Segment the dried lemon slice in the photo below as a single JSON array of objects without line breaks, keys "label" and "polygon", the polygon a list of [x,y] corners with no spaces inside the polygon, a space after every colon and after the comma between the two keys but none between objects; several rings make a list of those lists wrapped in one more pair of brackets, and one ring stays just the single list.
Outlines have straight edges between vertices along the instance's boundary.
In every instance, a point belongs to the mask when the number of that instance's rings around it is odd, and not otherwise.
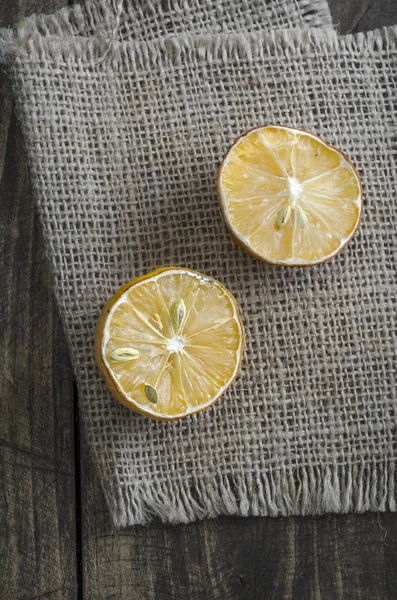
[{"label": "dried lemon slice", "polygon": [[350,241],[358,227],[362,212],[362,191],[359,177],[353,165],[343,153],[311,133],[282,126],[270,126],[253,129],[241,136],[229,150],[220,167],[218,175],[218,193],[226,224],[238,243],[258,258],[277,265],[306,266],[324,262],[332,258]]},{"label": "dried lemon slice", "polygon": [[95,357],[100,370],[114,396],[127,407],[152,418],[166,420],[176,419],[206,409],[220,397],[235,379],[240,369],[244,343],[244,335],[236,300],[228,290],[216,280],[187,269],[171,267],[157,270],[126,284],[105,305],[97,324],[95,342]]}]

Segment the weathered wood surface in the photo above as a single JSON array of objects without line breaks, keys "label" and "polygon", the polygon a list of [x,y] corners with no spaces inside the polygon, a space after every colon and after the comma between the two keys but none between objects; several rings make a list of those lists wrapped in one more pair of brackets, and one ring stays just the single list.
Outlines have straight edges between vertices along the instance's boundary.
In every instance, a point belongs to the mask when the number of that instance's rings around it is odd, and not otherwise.
[{"label": "weathered wood surface", "polygon": [[90,477],[87,469],[84,496],[85,513],[84,526],[84,599],[164,600],[397,600],[397,515],[387,514],[378,516],[374,514],[291,518],[222,518],[175,527],[153,526],[146,528],[140,527],[116,534],[112,531],[105,508],[98,500],[100,489],[95,477]]},{"label": "weathered wood surface", "polygon": [[[50,280],[43,257],[42,240],[32,206],[21,137],[12,109],[8,82],[2,77],[0,91],[0,146],[2,270],[1,305],[2,346],[0,452],[0,599],[71,598],[90,600],[197,600],[397,600],[397,515],[391,513],[297,518],[223,518],[170,528],[159,524],[116,532],[112,528],[96,474],[92,466],[84,440],[74,440],[81,477],[74,478],[73,437],[73,393],[65,345],[50,290]],[[397,2],[393,0],[330,0],[333,15],[342,32],[366,30],[397,22]],[[6,24],[37,10],[48,12],[63,2],[54,0],[20,1],[14,7],[6,0],[0,6],[0,24]],[[75,494],[81,484],[81,505]]]},{"label": "weathered wood surface", "polygon": [[[0,335],[0,599],[5,600],[43,598],[65,600],[76,598],[76,566],[73,385],[66,346],[51,291],[51,279],[45,259],[42,237],[33,205],[21,133],[12,102],[10,81],[1,73],[0,78],[0,200],[1,204],[0,235],[1,240]],[[9,24],[32,12],[51,11],[66,3],[58,0],[13,2],[6,0],[0,4],[0,26]]]},{"label": "weathered wood surface", "polygon": [[397,23],[397,0],[328,0],[334,23],[338,26],[341,33],[353,33],[361,31],[368,31],[380,27],[392,25]]}]

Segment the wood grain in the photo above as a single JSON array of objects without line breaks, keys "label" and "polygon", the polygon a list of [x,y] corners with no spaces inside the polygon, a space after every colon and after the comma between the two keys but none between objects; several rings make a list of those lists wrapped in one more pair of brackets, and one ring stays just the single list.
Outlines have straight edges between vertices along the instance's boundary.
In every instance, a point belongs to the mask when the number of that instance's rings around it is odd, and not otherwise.
[{"label": "wood grain", "polygon": [[354,33],[360,31],[368,31],[379,27],[392,25],[397,23],[397,0],[328,0],[333,19],[334,24],[338,26],[341,33]]},{"label": "wood grain", "polygon": [[[2,342],[0,348],[0,414],[0,598],[4,600],[46,598],[65,600],[76,598],[76,570],[73,390],[67,350],[51,290],[51,280],[45,259],[42,237],[33,206],[21,133],[12,104],[11,84],[2,73],[0,83],[0,192],[1,204],[0,237],[1,241],[0,334]],[[0,26],[10,24],[32,12],[52,11],[65,3],[57,1],[27,2],[0,2]]]},{"label": "wood grain", "polygon": [[[83,445],[82,466],[83,540],[83,575],[85,600],[340,600],[397,600],[397,514],[336,515],[319,517],[279,518],[223,518],[174,527],[159,524],[116,532],[112,528],[96,474],[92,467],[87,450]],[[366,0],[331,0],[333,17],[339,22],[342,31],[372,28],[397,21],[394,0],[373,0],[368,9]]]},{"label": "wood grain", "polygon": [[334,515],[319,517],[274,518],[224,518],[173,527],[156,523],[148,528],[137,527],[117,532],[112,530],[106,508],[100,498],[100,485],[86,458],[84,481],[84,599],[89,600],[109,599],[139,600],[306,600],[395,600],[397,596],[397,519],[395,514]]}]

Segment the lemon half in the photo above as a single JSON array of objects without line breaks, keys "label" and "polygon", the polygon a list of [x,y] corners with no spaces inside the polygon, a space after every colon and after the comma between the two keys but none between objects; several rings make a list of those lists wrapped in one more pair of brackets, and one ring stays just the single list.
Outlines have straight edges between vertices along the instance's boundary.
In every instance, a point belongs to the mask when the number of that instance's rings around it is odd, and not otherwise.
[{"label": "lemon half", "polygon": [[115,397],[124,405],[133,410],[155,419],[168,420],[180,418],[207,408],[221,396],[236,378],[240,369],[244,345],[244,334],[237,303],[232,294],[218,281],[188,269],[169,267],[160,269],[127,283],[106,304],[97,323],[95,342],[95,358],[109,388]]},{"label": "lemon half", "polygon": [[218,194],[225,221],[230,231],[238,243],[257,257],[272,264],[287,266],[308,266],[324,262],[335,256],[351,239],[358,228],[363,208],[361,183],[355,168],[345,154],[328,144],[312,133],[283,126],[267,126],[254,129],[242,135],[228,151],[220,167],[218,175]]}]

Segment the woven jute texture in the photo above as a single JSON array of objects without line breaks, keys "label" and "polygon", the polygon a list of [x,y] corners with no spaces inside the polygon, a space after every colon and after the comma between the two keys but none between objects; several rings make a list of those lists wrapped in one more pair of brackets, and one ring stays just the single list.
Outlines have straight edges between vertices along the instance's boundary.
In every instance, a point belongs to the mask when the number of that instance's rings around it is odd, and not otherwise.
[{"label": "woven jute texture", "polygon": [[[13,76],[18,110],[23,126],[34,187],[54,273],[57,298],[70,342],[86,433],[115,525],[147,523],[154,517],[173,523],[222,514],[277,515],[396,509],[396,455],[397,396],[396,392],[397,188],[396,103],[397,81],[397,28],[340,38],[332,29],[246,32],[172,37],[146,42],[36,33],[28,27],[27,33],[7,34],[1,48]],[[154,422],[130,412],[112,400],[95,366],[92,349],[95,324],[104,303],[122,283],[162,265],[187,266],[219,279],[238,297],[246,333],[246,349],[241,375],[227,394],[208,411],[173,423]],[[365,214],[358,234],[343,253],[327,264],[307,269],[278,268],[259,262],[235,244],[224,227],[216,195],[216,172],[222,156],[234,138],[249,128],[264,123],[283,123],[314,131],[346,152],[354,162],[364,182]]]}]

